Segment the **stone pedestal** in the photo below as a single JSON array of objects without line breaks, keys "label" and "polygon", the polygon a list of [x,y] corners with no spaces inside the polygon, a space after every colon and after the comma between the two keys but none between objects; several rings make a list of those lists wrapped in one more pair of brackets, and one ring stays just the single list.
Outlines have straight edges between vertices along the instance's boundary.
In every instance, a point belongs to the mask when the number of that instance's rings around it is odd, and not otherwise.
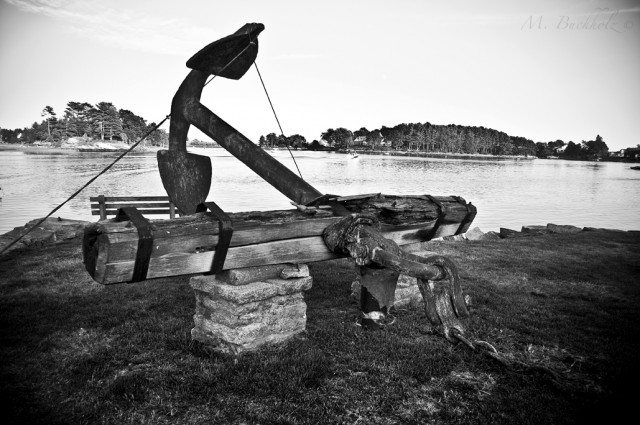
[{"label": "stone pedestal", "polygon": [[208,345],[217,351],[234,354],[257,350],[264,345],[285,342],[305,330],[306,322],[306,305],[302,292],[311,288],[312,282],[307,265],[280,264],[224,271],[216,275],[192,277],[190,283],[196,295],[195,327],[191,330],[192,338]]},{"label": "stone pedestal", "polygon": [[394,305],[397,308],[409,306],[417,306],[424,301],[417,284],[417,278],[401,274],[399,276],[395,293],[395,298]]}]

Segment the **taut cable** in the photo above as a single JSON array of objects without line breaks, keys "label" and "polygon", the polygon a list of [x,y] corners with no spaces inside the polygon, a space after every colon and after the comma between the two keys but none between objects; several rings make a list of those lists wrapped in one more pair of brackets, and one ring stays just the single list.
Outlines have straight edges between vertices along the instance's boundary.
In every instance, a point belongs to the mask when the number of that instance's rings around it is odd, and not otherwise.
[{"label": "taut cable", "polygon": [[[258,74],[261,83],[266,95],[271,108],[281,133],[284,138],[285,136],[283,130],[275,110],[267,90],[260,72],[257,65],[257,61],[254,61],[254,65]],[[293,160],[299,175],[304,180],[298,166],[295,158],[293,154],[289,148],[288,143],[286,146]]]}]

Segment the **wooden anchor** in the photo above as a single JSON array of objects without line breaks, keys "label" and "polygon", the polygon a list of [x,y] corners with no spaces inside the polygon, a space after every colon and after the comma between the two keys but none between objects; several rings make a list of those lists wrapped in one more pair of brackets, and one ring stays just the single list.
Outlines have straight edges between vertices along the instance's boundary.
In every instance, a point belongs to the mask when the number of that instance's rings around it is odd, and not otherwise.
[{"label": "wooden anchor", "polygon": [[240,78],[254,62],[258,48],[258,35],[265,27],[261,24],[252,23],[245,25],[233,34],[210,44],[194,55],[186,64],[192,70],[180,86],[173,99],[171,109],[171,118],[168,150],[160,150],[157,155],[159,169],[163,184],[170,198],[180,211],[187,214],[195,213],[199,205],[205,201],[210,188],[212,172],[209,157],[187,153],[186,146],[188,130],[192,124],[210,137],[286,196],[298,204],[308,204],[324,195],[299,177],[202,104],[200,98],[205,84],[210,75],[234,79]]},{"label": "wooden anchor", "polygon": [[[363,288],[361,303],[365,325],[376,325],[391,305],[399,273],[417,277],[424,298],[427,315],[432,324],[443,328],[446,336],[452,327],[462,331],[461,320],[467,313],[455,265],[442,256],[422,258],[404,251],[398,246],[466,232],[476,213],[475,207],[460,197],[406,196],[372,194],[344,197],[322,194],[199,102],[207,78],[212,74],[228,78],[240,78],[252,63],[257,53],[257,36],[265,27],[261,24],[247,24],[235,33],[208,45],[186,63],[192,69],[173,98],[169,150],[158,152],[159,168],[163,183],[171,200],[186,216],[171,220],[147,220],[129,210],[112,221],[100,221],[86,230],[83,243],[84,263],[94,280],[104,284],[135,281],[161,277],[226,270],[261,265],[322,261],[347,255],[354,258],[361,271]],[[295,210],[225,214],[211,202],[205,205],[213,212],[203,212],[212,174],[209,158],[185,152],[187,133],[191,123],[200,129],[300,207]],[[229,231],[229,223],[233,223],[233,235]]]}]

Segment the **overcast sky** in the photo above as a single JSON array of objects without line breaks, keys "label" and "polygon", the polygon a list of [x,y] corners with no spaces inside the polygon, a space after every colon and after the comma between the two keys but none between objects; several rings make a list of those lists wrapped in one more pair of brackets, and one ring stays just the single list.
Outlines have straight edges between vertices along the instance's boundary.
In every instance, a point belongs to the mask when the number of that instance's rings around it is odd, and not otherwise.
[{"label": "overcast sky", "polygon": [[[169,113],[171,99],[188,70],[184,63],[205,44],[234,32],[246,22],[264,23],[257,61],[286,135],[300,134],[312,141],[328,128],[371,129],[413,122],[483,126],[539,141],[564,140],[592,140],[599,133],[612,151],[640,143],[640,3],[632,0],[453,1],[401,0],[387,1],[325,0],[311,1],[251,0],[0,0],[0,128],[22,128],[42,119],[39,113],[48,104],[61,116],[68,101],[96,103],[106,101],[142,116],[149,122],[159,122]],[[254,69],[237,81],[219,78],[206,87],[201,102],[255,141],[260,135],[279,131]],[[189,137],[205,138],[195,130]]]}]

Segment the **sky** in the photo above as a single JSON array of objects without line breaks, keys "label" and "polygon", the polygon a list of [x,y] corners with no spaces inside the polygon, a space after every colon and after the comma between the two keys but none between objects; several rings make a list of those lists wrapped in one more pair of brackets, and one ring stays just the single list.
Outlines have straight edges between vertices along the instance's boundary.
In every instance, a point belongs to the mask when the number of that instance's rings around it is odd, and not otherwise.
[{"label": "sky", "polygon": [[[224,0],[0,0],[0,128],[20,128],[42,121],[41,111],[49,104],[60,117],[69,101],[96,103],[110,102],[120,109],[128,109],[152,122],[160,122],[169,112],[172,97],[189,70],[185,61],[207,44],[232,33],[248,22],[262,22],[267,29],[260,35],[257,62],[285,135],[302,134],[310,143],[329,128],[372,129],[404,123],[457,124],[492,128],[539,142],[593,140],[599,133],[612,151],[640,144],[640,2],[629,0],[451,0],[367,0]],[[254,68],[238,81],[217,78],[204,89],[201,102],[256,143],[261,135],[280,131]],[[206,139],[196,128],[188,137]]]}]

